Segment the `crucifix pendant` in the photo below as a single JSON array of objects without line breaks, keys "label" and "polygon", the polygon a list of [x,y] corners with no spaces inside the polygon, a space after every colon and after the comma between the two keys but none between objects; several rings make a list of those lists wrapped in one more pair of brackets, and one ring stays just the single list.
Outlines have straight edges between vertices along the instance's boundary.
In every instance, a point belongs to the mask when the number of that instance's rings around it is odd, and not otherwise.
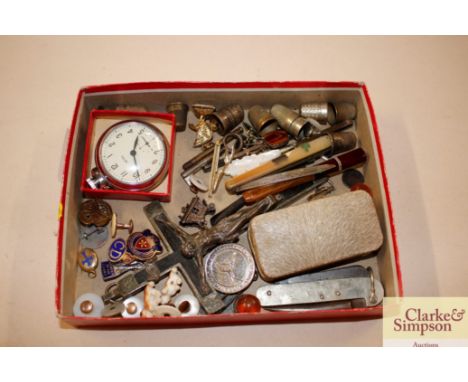
[{"label": "crucifix pendant", "polygon": [[225,308],[234,300],[235,296],[227,296],[212,289],[200,275],[200,269],[196,258],[190,258],[183,255],[181,248],[183,244],[177,226],[173,227],[166,214],[159,202],[148,204],[144,209],[145,213],[153,226],[154,230],[162,235],[170,248],[168,254],[155,262],[155,265],[161,270],[161,277],[170,272],[171,268],[176,266],[182,274],[184,278],[203,308],[208,313],[215,313]]}]

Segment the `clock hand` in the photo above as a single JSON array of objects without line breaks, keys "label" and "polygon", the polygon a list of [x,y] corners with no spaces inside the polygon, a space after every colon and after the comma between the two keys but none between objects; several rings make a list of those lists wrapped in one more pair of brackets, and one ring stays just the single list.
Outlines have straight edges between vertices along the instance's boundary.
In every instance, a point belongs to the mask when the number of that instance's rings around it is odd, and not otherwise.
[{"label": "clock hand", "polygon": [[[136,149],[138,142],[139,139],[139,135],[138,135],[135,140],[134,142],[133,149],[132,151],[135,152],[136,150]],[[131,155],[133,155],[132,153]]]},{"label": "clock hand", "polygon": [[136,159],[136,155],[133,155],[133,157],[136,169],[136,173],[138,177],[139,179],[140,177],[139,171],[138,169],[139,167]]},{"label": "clock hand", "polygon": [[136,139],[135,139],[133,148],[130,152],[130,154],[133,158],[135,165],[136,169],[136,173],[139,179],[140,177],[140,176],[138,168],[139,168],[136,158],[136,149],[138,142],[139,137],[138,135]]},{"label": "clock hand", "polygon": [[152,149],[148,141],[142,136],[142,138],[144,141],[146,146],[148,146],[152,151]]},{"label": "clock hand", "polygon": [[143,140],[145,141],[145,145],[149,147],[150,150],[154,151],[154,155],[155,154],[158,152],[163,151],[163,149],[158,149],[154,150],[146,139],[142,136]]}]

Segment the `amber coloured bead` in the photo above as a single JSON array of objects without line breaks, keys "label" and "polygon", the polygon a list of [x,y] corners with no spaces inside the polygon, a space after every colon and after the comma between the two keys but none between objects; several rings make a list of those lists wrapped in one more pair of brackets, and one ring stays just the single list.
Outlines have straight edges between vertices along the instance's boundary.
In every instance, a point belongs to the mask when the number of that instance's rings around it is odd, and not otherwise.
[{"label": "amber coloured bead", "polygon": [[236,301],[234,305],[234,311],[237,313],[256,313],[260,312],[261,308],[261,305],[259,299],[255,296],[249,294],[245,294],[245,295],[240,296]]},{"label": "amber coloured bead", "polygon": [[371,197],[373,196],[372,193],[371,189],[366,184],[362,183],[357,183],[351,187],[351,191],[355,191],[360,190],[366,191]]}]

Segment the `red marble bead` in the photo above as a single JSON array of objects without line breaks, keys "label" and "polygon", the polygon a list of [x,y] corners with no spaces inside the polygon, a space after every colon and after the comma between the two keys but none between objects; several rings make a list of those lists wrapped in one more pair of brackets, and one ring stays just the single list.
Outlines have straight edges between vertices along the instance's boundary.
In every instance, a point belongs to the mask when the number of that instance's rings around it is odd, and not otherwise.
[{"label": "red marble bead", "polygon": [[256,313],[260,312],[261,308],[261,305],[259,299],[255,296],[249,294],[245,294],[245,295],[240,296],[236,301],[234,305],[234,311],[237,313]]}]

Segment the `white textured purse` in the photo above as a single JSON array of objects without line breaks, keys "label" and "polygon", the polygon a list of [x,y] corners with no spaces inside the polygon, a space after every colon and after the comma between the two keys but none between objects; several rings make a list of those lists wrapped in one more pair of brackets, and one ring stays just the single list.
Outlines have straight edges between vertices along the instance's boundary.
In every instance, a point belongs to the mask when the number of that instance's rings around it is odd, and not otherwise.
[{"label": "white textured purse", "polygon": [[348,260],[352,260],[377,250],[382,246],[383,236],[373,201],[370,195],[364,191],[355,191],[310,202],[260,215],[254,218],[249,225],[248,236],[260,275],[265,281],[273,281],[327,266],[331,266]]}]

